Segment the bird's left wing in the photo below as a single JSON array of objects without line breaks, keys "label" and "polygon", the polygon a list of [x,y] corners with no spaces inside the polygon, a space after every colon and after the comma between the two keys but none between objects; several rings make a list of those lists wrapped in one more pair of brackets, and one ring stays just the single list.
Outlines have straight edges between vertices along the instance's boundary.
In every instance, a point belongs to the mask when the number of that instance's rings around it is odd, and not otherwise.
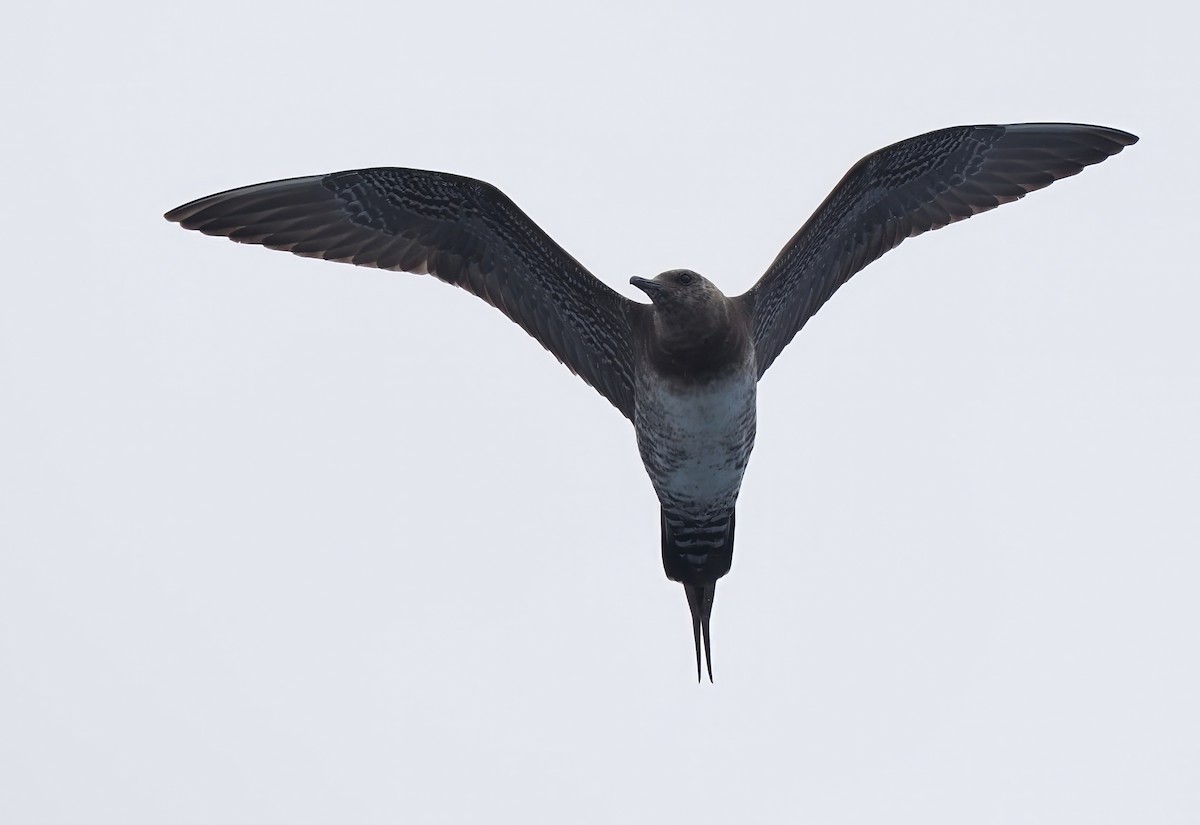
[{"label": "bird's left wing", "polygon": [[1005,204],[1108,158],[1138,140],[1134,135],[1107,127],[1055,123],[951,127],[908,139],[870,154],[852,168],[798,233],[789,242],[756,285],[738,299],[754,318],[754,340],[760,377],[811,316],[855,273],[906,239]]},{"label": "bird's left wing", "polygon": [[305,256],[433,276],[473,293],[502,311],[632,420],[633,413],[633,359],[629,317],[641,307],[604,285],[550,238],[497,188],[481,181],[445,173],[399,168],[373,168],[263,183],[211,195],[171,210],[164,217],[187,228]]}]

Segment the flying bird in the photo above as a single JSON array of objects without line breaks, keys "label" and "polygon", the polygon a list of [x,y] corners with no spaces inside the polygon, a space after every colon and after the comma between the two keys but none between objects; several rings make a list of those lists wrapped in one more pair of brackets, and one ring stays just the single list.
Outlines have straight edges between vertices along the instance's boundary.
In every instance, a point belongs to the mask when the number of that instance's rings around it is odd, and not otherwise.
[{"label": "flying bird", "polygon": [[734,545],[736,500],[756,435],[756,383],[801,328],[848,278],[904,240],[1008,203],[1110,157],[1139,138],[1101,125],[1039,124],[957,126],[906,139],[869,155],[853,166],[748,292],[732,298],[695,271],[680,269],[629,281],[648,296],[650,304],[629,300],[605,285],[559,246],[498,189],[485,182],[446,173],[403,168],[369,168],[262,183],[203,197],[165,213],[165,218],[186,228],[304,256],[432,276],[475,294],[504,313],[615,406],[633,424],[641,456],[661,506],[661,551],[666,576],[684,587],[691,614],[698,679],[701,675],[701,650],[712,681],[710,621],[717,581],[730,570]]}]

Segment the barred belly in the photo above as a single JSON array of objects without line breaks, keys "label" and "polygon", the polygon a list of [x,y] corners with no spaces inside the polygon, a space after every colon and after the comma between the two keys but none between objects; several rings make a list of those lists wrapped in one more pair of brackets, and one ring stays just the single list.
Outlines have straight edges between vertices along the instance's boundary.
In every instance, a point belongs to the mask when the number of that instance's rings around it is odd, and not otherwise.
[{"label": "barred belly", "polygon": [[724,515],[733,510],[755,437],[756,417],[756,381],[753,369],[732,370],[728,375],[692,385],[650,375],[639,381],[636,395],[635,428],[641,456],[664,511],[697,519],[704,519]]}]

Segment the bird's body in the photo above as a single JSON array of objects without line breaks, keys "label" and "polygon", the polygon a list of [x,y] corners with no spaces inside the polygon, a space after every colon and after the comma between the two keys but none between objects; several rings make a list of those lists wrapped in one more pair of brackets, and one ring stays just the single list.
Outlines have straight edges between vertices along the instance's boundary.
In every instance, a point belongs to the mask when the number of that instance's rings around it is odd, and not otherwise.
[{"label": "bird's body", "polygon": [[709,622],[717,580],[731,569],[736,501],[756,435],[756,384],[781,350],[841,284],[904,239],[1007,203],[1111,156],[1138,138],[1106,127],[1065,124],[1022,124],[946,128],[895,144],[864,158],[849,172],[748,293],[730,298],[697,273],[680,269],[630,281],[650,297],[651,305],[629,301],[602,284],[547,236],[505,196],[489,184],[449,174],[397,168],[367,169],[253,185],[199,199],[169,212],[166,217],[189,228],[307,256],[432,275],[471,292],[500,309],[609,400],[634,426],[641,457],[660,502],[663,564],[668,577],[684,585],[692,615],[698,670],[702,647],[710,658]]},{"label": "bird's body", "polygon": [[697,382],[679,381],[647,371],[639,374],[635,387],[635,430],[642,459],[664,510],[700,520],[733,510],[755,437],[757,380],[751,358],[730,364],[726,371]]},{"label": "bird's body", "polygon": [[[634,388],[634,424],[642,459],[664,509],[694,518],[704,518],[733,509],[755,436],[757,375],[754,353],[746,319],[737,312],[737,307],[712,284],[694,272],[683,270],[666,273],[657,280],[635,279],[634,283],[661,306],[695,292],[698,296],[681,316],[681,329],[675,331],[660,313],[634,333],[639,336]],[[698,311],[694,305],[702,303],[711,311]]]}]

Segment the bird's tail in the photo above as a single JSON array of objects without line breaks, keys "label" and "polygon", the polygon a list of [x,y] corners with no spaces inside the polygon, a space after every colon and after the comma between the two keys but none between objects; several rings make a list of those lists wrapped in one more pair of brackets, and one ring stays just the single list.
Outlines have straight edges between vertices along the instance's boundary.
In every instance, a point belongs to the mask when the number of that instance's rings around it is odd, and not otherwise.
[{"label": "bird's tail", "polygon": [[715,594],[716,581],[730,570],[734,542],[735,512],[731,510],[718,516],[701,519],[673,514],[663,510],[661,514],[663,563],[667,577],[684,585],[692,617],[697,665],[697,676],[701,677],[701,648],[711,683],[712,676],[710,630],[710,617]]}]

